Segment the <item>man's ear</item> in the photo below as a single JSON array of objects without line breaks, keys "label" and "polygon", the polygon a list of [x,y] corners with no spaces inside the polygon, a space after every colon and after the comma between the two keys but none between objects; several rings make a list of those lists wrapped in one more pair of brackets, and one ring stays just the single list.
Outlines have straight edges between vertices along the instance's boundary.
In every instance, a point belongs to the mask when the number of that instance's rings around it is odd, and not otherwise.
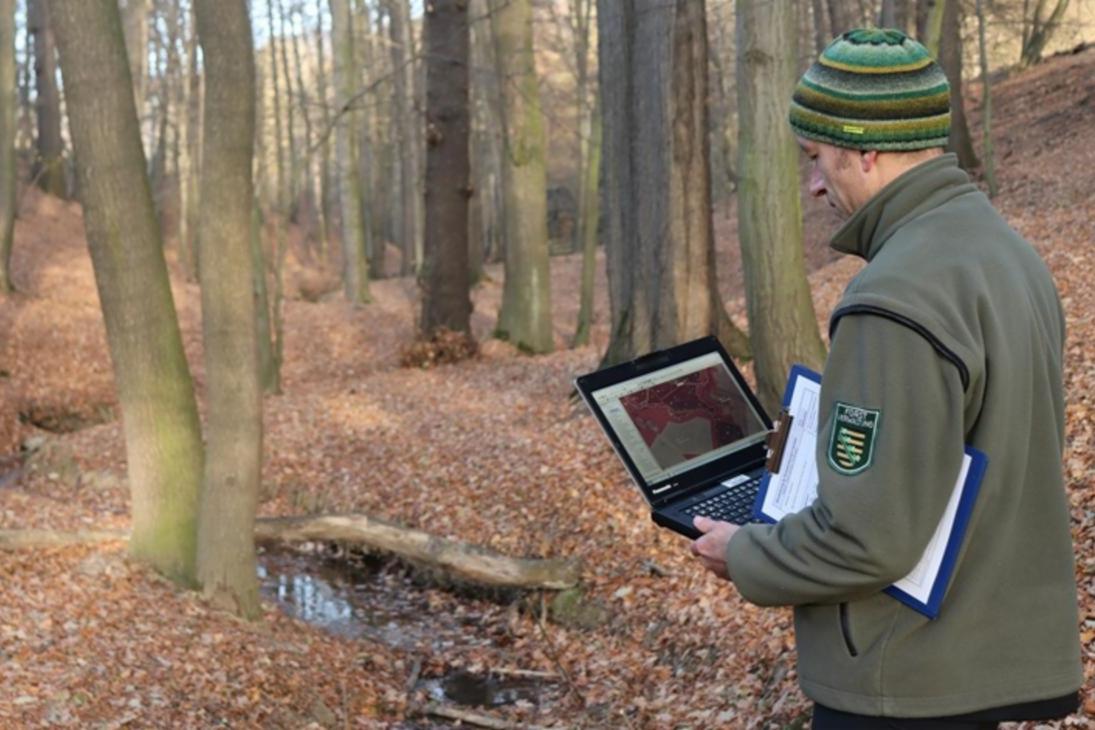
[{"label": "man's ear", "polygon": [[861,168],[864,173],[869,173],[877,165],[878,151],[874,150],[869,150],[860,152],[861,162]]}]

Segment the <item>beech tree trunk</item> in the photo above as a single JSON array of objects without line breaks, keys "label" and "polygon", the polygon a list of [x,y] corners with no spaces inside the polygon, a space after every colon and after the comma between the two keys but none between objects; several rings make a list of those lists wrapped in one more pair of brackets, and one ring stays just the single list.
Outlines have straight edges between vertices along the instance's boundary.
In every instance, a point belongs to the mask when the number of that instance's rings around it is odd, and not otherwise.
[{"label": "beech tree trunk", "polygon": [[255,76],[251,29],[245,0],[194,0],[207,80],[205,114],[204,161],[201,180],[203,211],[200,234],[203,335],[207,390],[207,447],[200,517],[197,561],[198,577],[207,598],[249,620],[260,616],[253,533],[261,470],[262,408],[258,368],[254,301],[251,292],[251,260],[249,246],[253,194],[251,173],[255,117]]},{"label": "beech tree trunk", "polygon": [[334,84],[336,92],[336,127],[337,165],[340,182],[341,233],[343,260],[343,280],[346,297],[356,306],[371,300],[368,287],[367,243],[359,162],[360,125],[358,107],[361,103],[361,99],[355,99],[354,52],[349,0],[330,0],[334,70]]},{"label": "beech tree trunk", "polygon": [[[149,28],[149,18],[151,7],[151,0],[123,0],[119,3],[122,9],[123,23],[127,54],[133,85],[134,98],[139,120],[143,118],[145,107],[149,66],[148,61],[150,37]],[[180,11],[176,6],[176,12]]]},{"label": "beech tree trunk", "polygon": [[420,280],[422,291],[421,331],[427,339],[443,328],[456,332],[470,333],[471,302],[469,291],[468,240],[468,212],[470,189],[469,141],[469,29],[466,3],[459,0],[441,1],[428,5],[425,15],[427,129],[424,259]]},{"label": "beech tree trunk", "polygon": [[695,0],[637,0],[631,4],[599,0],[598,9],[603,137],[603,167],[607,229],[606,248],[611,308],[611,339],[602,364],[612,364],[713,333],[739,358],[748,354],[747,340],[729,321],[717,291],[711,199],[707,109],[708,81],[707,41],[704,2]]},{"label": "beech tree trunk", "polygon": [[15,0],[0,0],[0,293],[7,293],[14,290],[11,274],[11,257],[13,246],[14,223],[17,214],[16,203],[17,178],[16,173],[16,151],[15,147],[17,98],[15,44]]},{"label": "beech tree trunk", "polygon": [[531,0],[490,0],[491,26],[495,49],[495,60],[501,82],[505,152],[503,165],[506,227],[504,285],[496,335],[529,353],[550,353],[554,345],[551,315],[549,258],[547,222],[545,155],[546,143],[534,57]]},{"label": "beech tree trunk", "polygon": [[324,0],[316,0],[316,29],[315,33],[317,61],[316,66],[316,77],[317,97],[321,113],[322,129],[319,146],[319,157],[317,169],[318,206],[320,234],[320,257],[325,260],[330,236],[330,147],[329,140],[331,129],[331,119],[330,102],[328,97],[325,46],[322,20],[323,16]]},{"label": "beech tree trunk", "polygon": [[401,275],[409,275],[416,267],[416,251],[421,249],[423,204],[418,185],[420,163],[417,125],[413,123],[415,95],[414,55],[411,41],[409,0],[387,0],[393,81],[395,131],[398,136],[400,197],[398,234],[402,252]]},{"label": "beech tree trunk", "polygon": [[182,93],[178,113],[178,137],[179,233],[179,257],[188,280],[197,280],[197,266],[198,182],[200,153],[199,149],[202,95],[201,81],[197,60],[197,35],[192,9],[189,14],[188,31],[185,43],[184,71],[181,86]]},{"label": "beech tree trunk", "polygon": [[41,190],[58,197],[64,197],[66,193],[64,174],[63,145],[61,134],[60,99],[56,81],[54,30],[46,0],[28,0],[28,22],[34,38],[37,126],[37,156],[32,170]]},{"label": "beech tree trunk", "polygon": [[53,0],[50,9],[57,36],[86,232],[103,313],[123,417],[132,505],[132,536],[129,548],[134,557],[175,580],[191,584],[195,578],[196,527],[203,458],[201,436],[191,376],[185,358],[145,166],[120,16],[116,0]]},{"label": "beech tree trunk", "polygon": [[787,121],[791,92],[798,74],[794,17],[787,5],[759,0],[738,0],[736,29],[739,125],[739,230],[752,347],[759,398],[770,412],[778,407],[790,367],[796,361],[820,370],[825,354],[805,272],[802,217],[798,178],[798,151]]}]

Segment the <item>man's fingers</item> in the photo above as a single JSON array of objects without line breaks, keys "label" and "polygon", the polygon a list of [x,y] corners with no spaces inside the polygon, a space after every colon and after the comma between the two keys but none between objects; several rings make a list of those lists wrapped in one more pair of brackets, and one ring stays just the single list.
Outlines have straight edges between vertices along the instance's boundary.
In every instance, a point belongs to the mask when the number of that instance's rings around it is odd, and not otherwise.
[{"label": "man's fingers", "polygon": [[708,532],[717,524],[716,521],[702,515],[694,516],[693,523],[694,527],[704,533]]}]

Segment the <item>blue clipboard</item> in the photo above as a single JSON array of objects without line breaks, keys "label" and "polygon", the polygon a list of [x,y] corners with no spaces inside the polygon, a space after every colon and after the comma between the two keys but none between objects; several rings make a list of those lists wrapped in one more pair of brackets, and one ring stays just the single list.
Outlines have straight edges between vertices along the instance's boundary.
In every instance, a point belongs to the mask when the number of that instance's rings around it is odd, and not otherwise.
[{"label": "blue clipboard", "polygon": [[[963,541],[988,463],[987,456],[982,452],[966,444],[963,451],[971,460],[961,489],[954,521],[948,536],[941,563],[926,602],[893,585],[887,588],[883,592],[931,619],[938,618],[941,605],[954,571]],[[790,372],[782,401],[783,408],[789,408],[799,377],[821,384],[820,374],[800,364],[795,364]],[[753,510],[755,519],[772,525],[777,521],[762,511],[772,474],[766,472],[763,476]]]}]

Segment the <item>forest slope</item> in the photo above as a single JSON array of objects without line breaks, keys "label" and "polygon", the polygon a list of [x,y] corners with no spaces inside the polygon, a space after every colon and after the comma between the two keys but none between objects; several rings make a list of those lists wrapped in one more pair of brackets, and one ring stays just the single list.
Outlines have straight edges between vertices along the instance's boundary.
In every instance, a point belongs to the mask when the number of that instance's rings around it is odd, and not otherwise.
[{"label": "forest slope", "polygon": [[[406,718],[408,678],[515,667],[558,675],[539,703],[522,702],[488,710],[513,721],[560,727],[782,726],[802,722],[808,704],[795,685],[794,642],[789,611],[752,608],[693,564],[683,539],[657,528],[592,420],[569,399],[572,377],[595,366],[606,339],[607,303],[601,286],[593,346],[535,358],[522,357],[502,343],[485,341],[480,359],[428,370],[398,368],[399,353],[413,338],[415,284],[390,278],[374,283],[375,304],[353,310],[336,296],[313,304],[294,296],[286,302],[285,394],[266,398],[265,515],[356,510],[517,555],[580,556],[591,628],[536,621],[533,600],[517,605],[405,583],[402,589],[424,624],[449,619],[456,641],[343,639],[284,616],[271,601],[257,624],[244,626],[124,561],[121,544],[0,554],[0,728],[45,724],[171,726],[430,726],[427,720]],[[126,528],[128,507],[122,436],[97,298],[78,207],[28,191],[17,223],[14,278],[22,293],[0,303],[0,528]],[[1077,550],[1087,685],[1084,717],[1068,721],[1073,727],[1095,722],[1095,401],[1095,146],[1095,49],[1057,58],[995,87],[995,134],[1001,192],[996,202],[1008,220],[1036,246],[1054,273],[1068,318],[1066,472]],[[552,261],[555,338],[561,347],[574,327],[580,260],[565,256]],[[203,381],[198,288],[174,272],[173,287],[189,358],[199,389]],[[824,322],[858,263],[844,258],[811,273],[819,321]],[[720,280],[732,314],[743,321],[732,217],[719,219]],[[496,266],[474,295],[476,332],[486,338],[500,302],[501,272]],[[822,243],[836,222],[813,206],[806,215],[813,262],[829,259]],[[289,280],[305,275],[307,258],[298,244]]]}]

